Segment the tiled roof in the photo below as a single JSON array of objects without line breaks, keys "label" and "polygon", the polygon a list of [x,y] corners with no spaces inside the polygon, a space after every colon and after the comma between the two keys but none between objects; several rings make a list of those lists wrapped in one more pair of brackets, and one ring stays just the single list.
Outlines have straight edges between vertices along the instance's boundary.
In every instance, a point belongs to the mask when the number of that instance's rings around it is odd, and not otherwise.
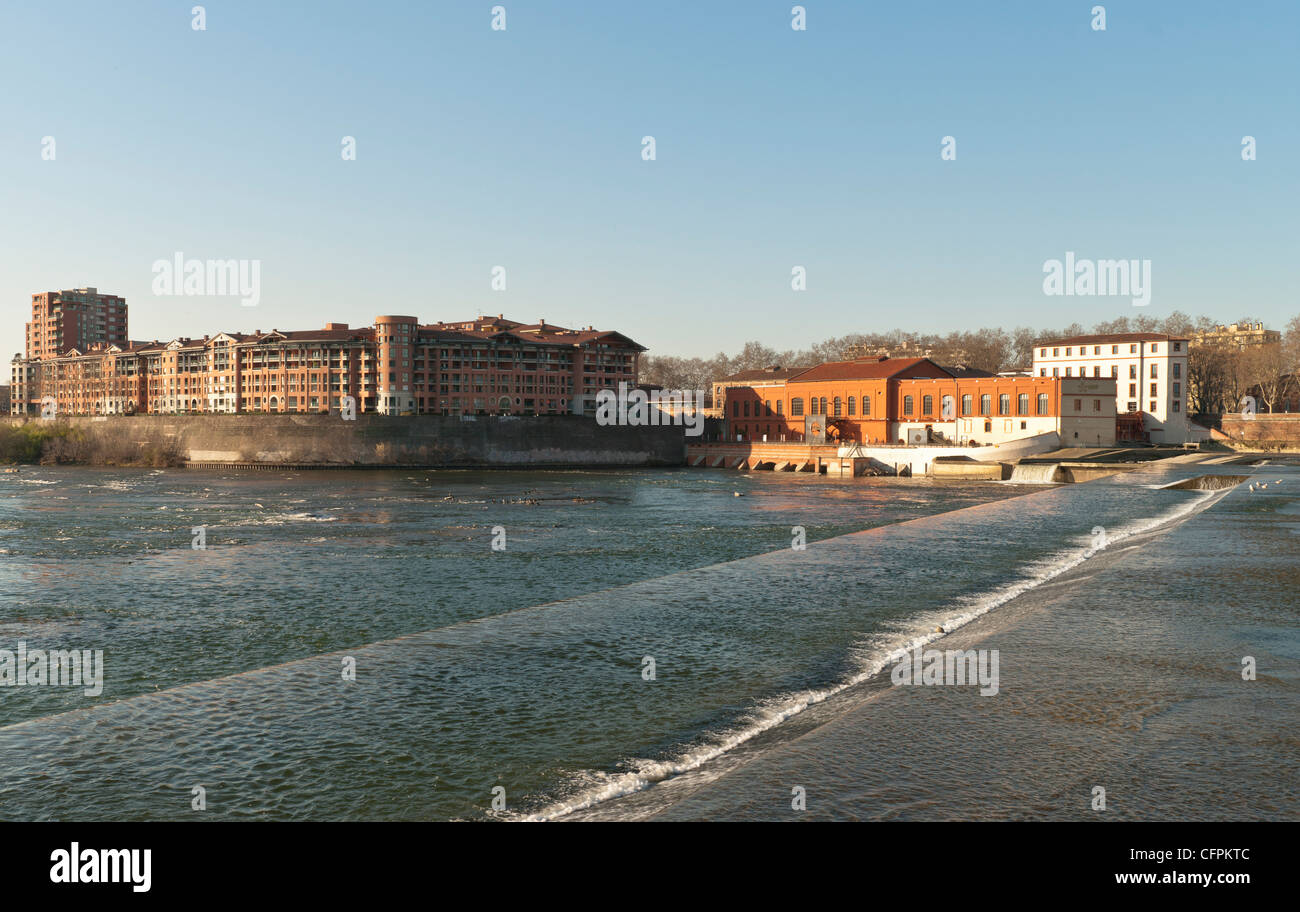
[{"label": "tiled roof", "polygon": [[792,367],[788,368],[779,366],[774,367],[743,371],[725,377],[720,382],[753,382],[765,380],[774,380],[789,379],[810,369],[806,367]]},{"label": "tiled roof", "polygon": [[922,376],[932,376],[936,373],[942,375],[947,373],[944,368],[925,358],[907,358],[903,359],[865,360],[827,362],[812,368],[793,378],[791,382],[810,382],[836,380],[880,379],[892,377],[917,369],[928,371]]}]

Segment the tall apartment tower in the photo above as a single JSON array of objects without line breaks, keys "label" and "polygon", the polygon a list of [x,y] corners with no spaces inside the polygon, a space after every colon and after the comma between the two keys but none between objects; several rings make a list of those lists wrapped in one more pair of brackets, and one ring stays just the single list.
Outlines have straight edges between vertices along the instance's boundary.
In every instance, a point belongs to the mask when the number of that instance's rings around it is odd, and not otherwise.
[{"label": "tall apartment tower", "polygon": [[127,305],[123,297],[98,293],[95,287],[39,293],[32,296],[32,320],[26,324],[26,359],[43,359],[54,358],[72,347],[84,352],[92,343],[123,344],[128,341]]}]

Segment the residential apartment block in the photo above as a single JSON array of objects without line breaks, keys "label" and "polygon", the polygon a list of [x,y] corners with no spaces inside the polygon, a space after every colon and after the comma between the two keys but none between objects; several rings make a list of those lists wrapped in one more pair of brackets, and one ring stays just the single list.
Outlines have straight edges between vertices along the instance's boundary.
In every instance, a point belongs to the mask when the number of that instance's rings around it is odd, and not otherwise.
[{"label": "residential apartment block", "polygon": [[1034,350],[1033,373],[1036,378],[1110,378],[1116,382],[1115,396],[1116,412],[1141,420],[1142,433],[1153,443],[1184,443],[1193,437],[1193,429],[1186,416],[1189,339],[1158,333],[1120,333],[1072,337],[1039,344]]},{"label": "residential apartment block", "polygon": [[29,359],[43,359],[53,357],[72,348],[83,350],[94,344],[121,344],[127,342],[127,307],[124,298],[100,293],[93,287],[39,293],[32,296],[32,320],[26,324],[26,345],[25,356]]},{"label": "residential apartment block", "polygon": [[338,413],[351,396],[357,413],[498,415],[593,414],[598,391],[636,382],[641,346],[618,332],[570,329],[545,323],[525,324],[499,317],[455,323],[420,324],[415,316],[378,316],[373,327],[351,328],[345,323],[328,323],[320,330],[227,333],[161,342],[106,340],[67,346],[42,357],[13,358],[11,415],[41,414],[43,404],[60,415],[243,413]]}]

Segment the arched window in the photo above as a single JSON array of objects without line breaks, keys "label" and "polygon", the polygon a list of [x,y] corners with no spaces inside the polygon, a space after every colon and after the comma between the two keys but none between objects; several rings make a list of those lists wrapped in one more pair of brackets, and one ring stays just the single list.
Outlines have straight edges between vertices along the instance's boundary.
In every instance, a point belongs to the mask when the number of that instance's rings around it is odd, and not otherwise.
[{"label": "arched window", "polygon": [[743,413],[744,417],[750,417],[750,402],[746,401],[743,407]]},{"label": "arched window", "polygon": [[1004,394],[999,395],[999,415],[1006,416],[1011,415],[1010,406],[1010,394]]},{"label": "arched window", "polygon": [[820,400],[820,409],[819,414],[823,415],[827,414],[828,401],[826,397],[822,397]]},{"label": "arched window", "polygon": [[781,417],[784,413],[784,400],[777,400],[776,407],[776,414]]},{"label": "arched window", "polygon": [[962,416],[972,416],[972,395],[968,394],[964,394],[962,397]]},{"label": "arched window", "polygon": [[983,416],[987,416],[991,415],[991,394],[984,394],[981,396],[980,409],[980,414]]},{"label": "arched window", "polygon": [[833,401],[834,412],[833,413],[834,417],[842,417],[842,398],[837,396]]},{"label": "arched window", "polygon": [[914,409],[914,400],[912,395],[905,395],[903,402],[903,413],[905,416],[909,416],[913,415]]},{"label": "arched window", "polygon": [[862,406],[862,415],[867,416],[871,415],[871,401],[868,395],[864,395],[861,400]]},{"label": "arched window", "polygon": [[1048,394],[1044,393],[1043,394],[1039,394],[1037,402],[1037,414],[1041,416],[1045,416],[1049,414],[1048,407]]},{"label": "arched window", "polygon": [[765,400],[764,404],[765,408],[765,415],[770,417],[772,414],[771,400]]},{"label": "arched window", "polygon": [[856,398],[853,396],[849,396],[847,400],[847,414],[850,416],[856,416]]},{"label": "arched window", "polygon": [[1018,415],[1029,415],[1029,395],[1024,393],[1023,393],[1018,396]]},{"label": "arched window", "polygon": [[954,409],[955,401],[952,396],[945,395],[942,398],[941,410],[942,408],[941,417],[945,420],[955,420],[955,413]]},{"label": "arched window", "polygon": [[791,399],[791,416],[802,416],[804,413],[804,401],[801,397],[796,397]]},{"label": "arched window", "polygon": [[933,395],[924,395],[922,402],[922,414],[925,416],[932,416],[933,412]]}]

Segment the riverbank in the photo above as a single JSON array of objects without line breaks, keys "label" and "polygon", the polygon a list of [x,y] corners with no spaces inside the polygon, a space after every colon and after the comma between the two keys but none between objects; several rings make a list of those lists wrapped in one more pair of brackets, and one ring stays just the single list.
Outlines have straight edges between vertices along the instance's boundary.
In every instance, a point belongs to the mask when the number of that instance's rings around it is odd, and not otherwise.
[{"label": "riverbank", "polygon": [[247,415],[69,417],[47,421],[36,419],[0,420],[0,462],[160,467],[196,464],[200,465],[469,468],[482,467],[638,467],[683,465],[686,456],[683,427],[599,426],[594,419],[577,416],[394,416],[362,415],[351,421],[328,415]]}]

